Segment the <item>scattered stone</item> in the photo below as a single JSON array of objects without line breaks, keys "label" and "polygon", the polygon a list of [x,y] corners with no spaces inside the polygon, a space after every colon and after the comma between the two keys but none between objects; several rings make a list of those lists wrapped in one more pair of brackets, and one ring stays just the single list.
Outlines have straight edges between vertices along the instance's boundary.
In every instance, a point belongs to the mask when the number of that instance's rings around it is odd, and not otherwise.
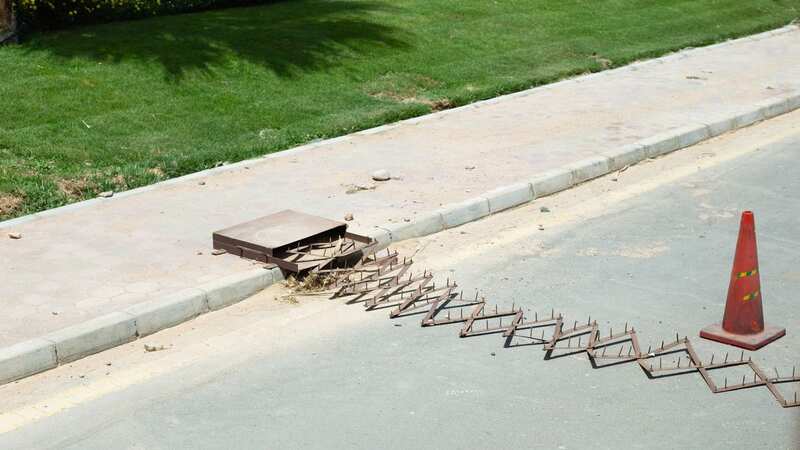
[{"label": "scattered stone", "polygon": [[410,218],[406,217],[402,219],[404,220],[402,221],[406,222],[410,222],[411,220]]},{"label": "scattered stone", "polygon": [[549,213],[550,211],[551,210],[548,207],[544,206],[541,207],[540,208],[540,212],[545,213]]},{"label": "scattered stone", "polygon": [[402,327],[402,324],[398,323],[395,323],[394,326],[397,327]]},{"label": "scattered stone", "polygon": [[477,167],[473,165],[469,165],[471,166],[465,166],[465,170],[473,170]]},{"label": "scattered stone", "polygon": [[10,239],[20,239],[22,238],[22,234],[18,232],[10,232],[9,231],[8,236]]},{"label": "scattered stone", "polygon": [[165,350],[167,348],[163,345],[160,345],[156,346],[154,345],[144,344],[144,350],[147,352],[153,352]]},{"label": "scattered stone", "polygon": [[199,255],[203,255],[203,252],[201,251],[197,251],[196,254]]},{"label": "scattered stone", "polygon": [[391,179],[391,175],[390,174],[387,170],[383,169],[379,169],[379,170],[374,171],[371,176],[373,180],[378,181],[387,181]]},{"label": "scattered stone", "polygon": [[113,196],[115,192],[111,191],[105,191],[98,194],[98,197],[103,198],[109,198]]},{"label": "scattered stone", "polygon": [[351,221],[355,218],[354,217],[352,213],[346,213],[344,216],[344,220],[347,221]]},{"label": "scattered stone", "polygon": [[377,185],[370,185],[350,184],[352,185],[347,185],[346,195],[347,194],[353,194],[362,191],[372,190],[376,189]]},{"label": "scattered stone", "polygon": [[226,250],[222,249],[216,249],[212,250],[211,254],[215,256],[221,255],[227,253]]},{"label": "scattered stone", "polygon": [[538,230],[542,231],[544,230],[544,226],[541,224],[538,225]]},{"label": "scattered stone", "polygon": [[107,362],[106,365],[107,366],[112,366],[112,363],[111,362]]},{"label": "scattered stone", "polygon": [[56,311],[52,311],[51,314],[55,316],[57,316],[59,313]]},{"label": "scattered stone", "polygon": [[204,181],[200,181],[199,180],[198,185],[202,186],[206,185],[206,182]]},{"label": "scattered stone", "polygon": [[496,353],[495,352],[491,352],[490,355],[492,356],[496,356]]}]

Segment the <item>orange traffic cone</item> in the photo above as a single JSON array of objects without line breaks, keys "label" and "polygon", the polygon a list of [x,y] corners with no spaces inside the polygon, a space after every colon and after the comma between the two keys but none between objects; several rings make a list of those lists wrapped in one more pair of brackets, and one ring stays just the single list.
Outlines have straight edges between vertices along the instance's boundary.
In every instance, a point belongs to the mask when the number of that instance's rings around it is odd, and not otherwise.
[{"label": "orange traffic cone", "polygon": [[777,327],[765,327],[763,318],[762,297],[758,264],[754,217],[752,211],[744,211],[742,216],[725,310],[722,323],[708,326],[702,329],[700,333],[701,337],[751,350],[755,350],[785,335],[785,329]]}]

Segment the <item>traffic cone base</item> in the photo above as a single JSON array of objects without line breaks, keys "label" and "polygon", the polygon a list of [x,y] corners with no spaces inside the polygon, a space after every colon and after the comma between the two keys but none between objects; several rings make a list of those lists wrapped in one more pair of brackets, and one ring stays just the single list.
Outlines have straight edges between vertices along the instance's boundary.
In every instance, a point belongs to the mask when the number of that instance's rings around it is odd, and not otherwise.
[{"label": "traffic cone base", "polygon": [[756,350],[782,337],[786,334],[785,328],[770,326],[765,326],[763,331],[755,334],[737,334],[728,332],[723,329],[720,323],[707,326],[700,331],[700,336],[704,338],[735,346],[749,350]]}]

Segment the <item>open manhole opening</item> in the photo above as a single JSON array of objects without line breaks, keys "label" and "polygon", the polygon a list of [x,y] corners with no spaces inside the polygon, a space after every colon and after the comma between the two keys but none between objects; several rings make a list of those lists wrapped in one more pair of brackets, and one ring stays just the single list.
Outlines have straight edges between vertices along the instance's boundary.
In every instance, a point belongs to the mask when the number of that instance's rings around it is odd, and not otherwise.
[{"label": "open manhole opening", "polygon": [[299,276],[323,269],[348,266],[357,263],[367,251],[374,246],[374,239],[347,231],[347,224],[321,217],[307,214],[292,210],[285,210],[215,232],[212,234],[214,248],[224,250],[231,254],[261,262],[275,264],[286,271]]}]

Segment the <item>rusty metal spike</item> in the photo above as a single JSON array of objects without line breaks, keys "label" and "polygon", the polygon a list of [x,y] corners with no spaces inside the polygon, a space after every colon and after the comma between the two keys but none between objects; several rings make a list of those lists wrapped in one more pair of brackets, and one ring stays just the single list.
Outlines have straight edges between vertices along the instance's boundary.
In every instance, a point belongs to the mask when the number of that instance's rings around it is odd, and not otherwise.
[{"label": "rusty metal spike", "polygon": [[495,313],[496,315],[498,311],[498,307],[496,304],[495,306]]},{"label": "rusty metal spike", "polygon": [[676,343],[678,343],[680,341],[679,336],[679,335],[676,331]]},{"label": "rusty metal spike", "polygon": [[714,355],[713,352],[711,357],[710,364],[708,365],[713,365],[714,357]]},{"label": "rusty metal spike", "polygon": [[554,317],[554,309],[551,309],[551,319],[555,318]]},{"label": "rusty metal spike", "polygon": [[460,313],[460,318],[463,318],[463,308],[461,308],[459,309]]},{"label": "rusty metal spike", "polygon": [[664,342],[662,339],[661,344],[661,350],[663,350],[664,346]]},{"label": "rusty metal spike", "polygon": [[628,350],[627,355],[628,356],[630,357],[632,352],[632,348],[634,347],[630,346],[629,346]]},{"label": "rusty metal spike", "polygon": [[581,345],[581,338],[582,337],[578,336],[578,347],[582,346]]},{"label": "rusty metal spike", "polygon": [[542,331],[541,339],[544,340],[544,332],[545,332],[543,328]]},{"label": "rusty metal spike", "polygon": [[647,353],[649,354],[653,352],[651,352],[651,347],[652,346],[648,345],[648,349]]},{"label": "rusty metal spike", "polygon": [[448,309],[447,314],[447,320],[450,320],[450,312]]},{"label": "rusty metal spike", "polygon": [[587,326],[589,326],[591,323],[591,316],[588,316],[587,322]]},{"label": "rusty metal spike", "polygon": [[538,312],[535,312],[535,322],[538,322]]},{"label": "rusty metal spike", "polygon": [[499,324],[501,328],[502,326],[502,317],[499,318]]},{"label": "rusty metal spike", "polygon": [[724,360],[725,363],[727,363],[728,359],[728,353],[726,352]]},{"label": "rusty metal spike", "polygon": [[577,328],[577,321],[574,321],[573,330],[576,330]]},{"label": "rusty metal spike", "polygon": [[613,336],[613,330],[610,326],[609,334],[609,338]]},{"label": "rusty metal spike", "polygon": [[724,380],[724,387],[727,388],[727,377],[725,377]]},{"label": "rusty metal spike", "polygon": [[680,358],[678,358],[677,363],[677,367],[680,368],[680,362],[681,362]]},{"label": "rusty metal spike", "polygon": [[626,334],[628,331],[628,324],[629,323],[625,322],[625,325],[624,330]]},{"label": "rusty metal spike", "polygon": [[776,378],[780,378],[779,375],[778,370],[777,372],[777,368],[774,368],[774,370],[776,374]]},{"label": "rusty metal spike", "polygon": [[663,367],[663,362],[661,357],[659,357],[659,369],[662,369]]},{"label": "rusty metal spike", "polygon": [[605,345],[602,349],[602,351],[601,356],[605,356],[606,349]]},{"label": "rusty metal spike", "polygon": [[621,346],[618,354],[618,357],[620,357],[624,348],[624,346],[622,348]]},{"label": "rusty metal spike", "polygon": [[747,375],[743,375],[742,381],[742,385],[744,385],[745,384],[746,376]]},{"label": "rusty metal spike", "polygon": [[530,328],[529,331],[529,337],[532,338],[533,334],[533,328]]},{"label": "rusty metal spike", "polygon": [[744,361],[743,360],[743,351],[741,351],[740,358],[740,362]]}]

